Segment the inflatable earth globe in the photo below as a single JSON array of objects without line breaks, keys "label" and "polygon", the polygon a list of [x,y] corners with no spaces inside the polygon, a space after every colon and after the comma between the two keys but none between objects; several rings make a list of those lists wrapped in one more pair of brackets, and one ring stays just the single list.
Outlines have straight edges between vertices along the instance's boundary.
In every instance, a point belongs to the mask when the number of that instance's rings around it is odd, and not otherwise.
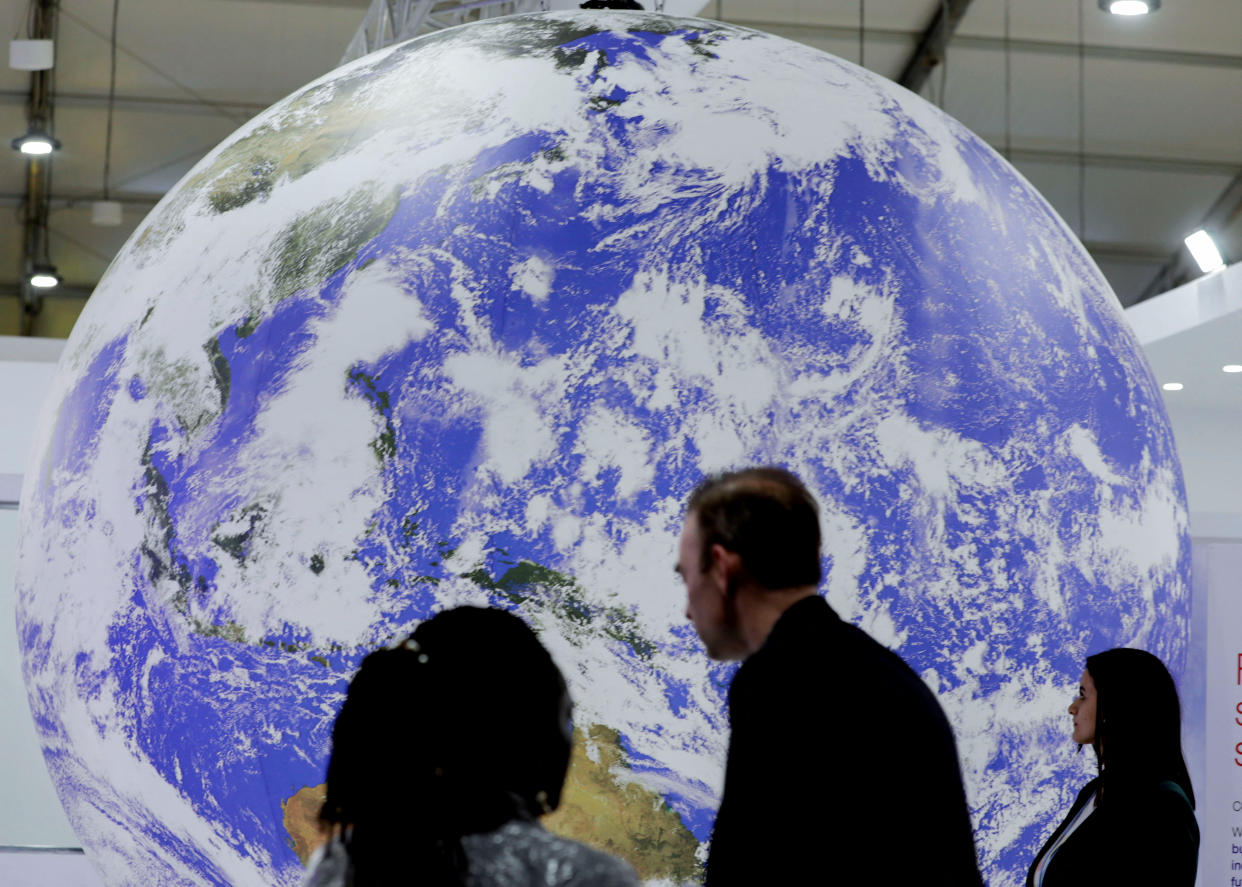
[{"label": "inflatable earth globe", "polygon": [[[1066,708],[1087,652],[1118,645],[1144,646],[1181,671],[1188,618],[1189,539],[1180,470],[1158,390],[1109,287],[1065,225],[1022,177],[962,125],[890,82],[822,52],[744,28],[648,13],[570,11],[488,20],[390,48],[333,71],[255,118],[206,157],[150,214],[107,271],[66,347],[23,490],[18,627],[30,700],[49,768],[75,830],[107,884],[296,885],[313,844],[333,718],[360,657],[443,608],[466,603],[506,607],[534,625],[565,671],[576,701],[576,752],[565,803],[547,826],[625,856],[648,883],[689,883],[699,878],[722,782],[729,666],[709,661],[684,615],[684,593],[672,570],[686,495],[706,472],[756,463],[783,464],[804,478],[823,505],[827,599],[845,617],[900,653],[937,693],[956,731],[982,868],[994,887],[1019,884],[1029,860],[1086,776],[1090,755],[1075,755]],[[930,812],[915,798],[895,800],[895,817],[912,829]],[[817,736],[789,740],[814,755]]]}]

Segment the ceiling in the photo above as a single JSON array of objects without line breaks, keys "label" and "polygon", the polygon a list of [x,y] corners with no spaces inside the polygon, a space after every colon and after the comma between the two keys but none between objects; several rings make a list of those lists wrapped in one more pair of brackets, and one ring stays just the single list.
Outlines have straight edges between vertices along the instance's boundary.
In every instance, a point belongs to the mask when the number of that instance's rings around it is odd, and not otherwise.
[{"label": "ceiling", "polygon": [[[1085,241],[1124,305],[1172,286],[1190,273],[1181,239],[1215,212],[1220,246],[1228,262],[1242,255],[1242,160],[1242,0],[1166,0],[1158,13],[1137,19],[1107,15],[1089,0],[709,0],[700,14],[764,30],[819,47],[897,80],[940,6],[966,7],[942,64],[935,68],[920,92],[1009,156]],[[61,0],[54,88],[55,134],[64,147],[54,156],[48,254],[65,281],[58,296],[47,298],[32,332],[63,337],[110,260],[149,209],[196,161],[248,118],[339,63],[366,12],[366,0],[119,0],[110,195],[123,204],[123,225],[111,229],[90,224],[90,203],[103,195],[112,5],[104,0]],[[13,151],[0,173],[0,335],[18,331],[25,162]],[[0,68],[0,129],[9,139],[25,132],[29,73]],[[24,36],[26,0],[4,0],[10,36]],[[1181,265],[1152,285],[1174,257]]]}]

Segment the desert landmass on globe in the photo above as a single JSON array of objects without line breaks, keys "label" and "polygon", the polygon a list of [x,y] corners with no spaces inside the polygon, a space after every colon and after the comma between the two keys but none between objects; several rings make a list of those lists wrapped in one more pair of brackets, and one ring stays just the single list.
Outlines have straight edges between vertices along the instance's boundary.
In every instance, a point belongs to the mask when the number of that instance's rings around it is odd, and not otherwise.
[{"label": "desert landmass on globe", "polygon": [[595,724],[575,730],[571,765],[561,804],[557,810],[542,819],[550,831],[619,856],[631,862],[641,880],[658,879],[680,883],[697,880],[701,873],[696,854],[700,845],[678,815],[659,794],[643,787],[630,772],[630,765],[618,731],[603,725]]},{"label": "desert landmass on globe", "polygon": [[[697,879],[700,865],[696,855],[700,844],[659,794],[641,786],[629,772],[630,768],[618,731],[603,725],[595,724],[575,730],[571,763],[559,809],[541,819],[550,831],[619,856],[631,863],[641,879],[669,880],[678,883]],[[322,784],[303,788],[282,803],[283,821],[292,847],[304,865],[326,838],[317,820],[327,787]]]},{"label": "desert landmass on globe", "polygon": [[326,796],[326,783],[302,788],[281,803],[283,825],[289,836],[290,845],[304,866],[317,848],[323,844],[327,836],[321,827],[319,821],[319,814]]}]

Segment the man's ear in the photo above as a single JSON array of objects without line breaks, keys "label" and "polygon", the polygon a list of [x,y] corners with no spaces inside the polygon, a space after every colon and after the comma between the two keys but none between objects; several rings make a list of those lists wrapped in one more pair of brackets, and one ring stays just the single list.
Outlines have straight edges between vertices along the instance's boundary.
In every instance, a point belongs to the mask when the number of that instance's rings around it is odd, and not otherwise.
[{"label": "man's ear", "polygon": [[718,544],[713,544],[710,550],[711,556],[711,567],[710,571],[716,586],[721,593],[728,597],[732,597],[736,590],[742,575],[742,562],[739,554],[729,550]]}]

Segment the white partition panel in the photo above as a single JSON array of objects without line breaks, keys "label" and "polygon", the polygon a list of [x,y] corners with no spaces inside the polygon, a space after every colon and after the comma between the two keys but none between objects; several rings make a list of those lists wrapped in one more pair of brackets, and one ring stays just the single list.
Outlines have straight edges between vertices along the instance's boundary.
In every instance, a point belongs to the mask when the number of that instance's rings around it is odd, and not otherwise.
[{"label": "white partition panel", "polygon": [[102,883],[84,855],[79,852],[41,852],[13,851],[0,848],[0,883],[7,887],[102,887]]},{"label": "white partition panel", "polygon": [[[0,417],[0,476],[18,476],[24,471],[34,424],[55,371],[64,341],[0,336]],[[0,494],[0,503],[11,498]]]},{"label": "white partition panel", "polygon": [[1204,542],[1195,547],[1195,582],[1206,590],[1208,601],[1207,626],[1205,748],[1205,790],[1197,808],[1202,840],[1198,883],[1206,885],[1242,884],[1242,540]]},{"label": "white partition panel", "polygon": [[[13,580],[18,512],[13,507],[0,508],[0,725],[0,759],[3,763],[4,804],[0,804],[0,846],[79,846],[54,791],[36,737],[22,680],[15,625]],[[13,884],[6,878],[0,878],[0,883]]]},{"label": "white partition panel", "polygon": [[[18,519],[16,502],[35,423],[63,346],[61,341],[0,337],[0,476],[0,781],[6,802],[0,805],[0,847],[75,847],[79,845],[55,793],[36,738],[21,673],[14,614],[14,580]],[[81,855],[0,852],[0,884],[10,887],[30,883],[53,885],[61,882],[55,872],[80,872],[87,864]],[[78,884],[96,882],[77,877]],[[38,880],[30,880],[35,872],[42,872]]]}]

